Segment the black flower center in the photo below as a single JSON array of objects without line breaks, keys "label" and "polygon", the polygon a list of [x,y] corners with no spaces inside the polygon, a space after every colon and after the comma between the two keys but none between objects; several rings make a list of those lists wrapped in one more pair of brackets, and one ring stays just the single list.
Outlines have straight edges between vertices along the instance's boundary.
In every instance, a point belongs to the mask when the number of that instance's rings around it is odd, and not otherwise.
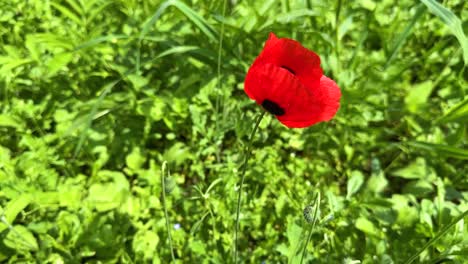
[{"label": "black flower center", "polygon": [[281,116],[285,114],[285,112],[283,108],[282,108],[276,103],[267,99],[265,99],[262,103],[262,107],[267,111],[272,114],[277,116]]},{"label": "black flower center", "polygon": [[295,72],[290,68],[286,66],[282,65],[283,66],[279,66],[284,69],[285,69],[294,75],[295,75]]}]

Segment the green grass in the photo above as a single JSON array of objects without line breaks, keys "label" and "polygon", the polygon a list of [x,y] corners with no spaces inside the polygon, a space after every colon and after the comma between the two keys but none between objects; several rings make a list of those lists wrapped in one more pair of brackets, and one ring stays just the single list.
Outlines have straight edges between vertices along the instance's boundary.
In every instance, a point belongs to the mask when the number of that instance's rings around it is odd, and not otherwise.
[{"label": "green grass", "polygon": [[[0,263],[232,263],[235,239],[237,204],[246,147],[252,146],[243,184],[239,218],[238,263],[465,263],[468,258],[468,162],[468,86],[467,63],[468,3],[462,0],[380,1],[368,0],[352,1],[284,0],[252,1],[177,0],[161,1],[60,0],[40,1],[0,0],[0,201]],[[288,129],[268,114],[263,118],[251,143],[249,136],[261,111],[243,92],[243,81],[249,66],[261,50],[269,32],[295,39],[321,56],[324,73],[337,81],[343,92],[340,110],[332,121],[304,129]]]}]

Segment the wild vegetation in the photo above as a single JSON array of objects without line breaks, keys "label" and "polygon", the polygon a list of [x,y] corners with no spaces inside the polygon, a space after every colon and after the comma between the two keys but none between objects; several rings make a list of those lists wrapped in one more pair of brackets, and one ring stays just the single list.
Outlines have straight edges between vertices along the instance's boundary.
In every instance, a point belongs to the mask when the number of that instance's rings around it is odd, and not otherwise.
[{"label": "wild vegetation", "polygon": [[252,153],[246,172],[240,217],[239,263],[464,263],[468,257],[468,226],[465,221],[468,213],[468,97],[468,42],[464,32],[468,32],[468,2],[461,0],[382,1],[256,0],[159,0],[149,1],[127,0],[0,0],[0,261],[4,263],[192,263],[232,263],[236,204],[245,149],[256,118],[263,110],[245,95],[243,88],[245,74],[270,33],[297,40],[320,55],[324,73],[336,80],[342,90],[341,107],[334,119],[305,129],[288,129],[270,115],[264,117],[252,142]]}]

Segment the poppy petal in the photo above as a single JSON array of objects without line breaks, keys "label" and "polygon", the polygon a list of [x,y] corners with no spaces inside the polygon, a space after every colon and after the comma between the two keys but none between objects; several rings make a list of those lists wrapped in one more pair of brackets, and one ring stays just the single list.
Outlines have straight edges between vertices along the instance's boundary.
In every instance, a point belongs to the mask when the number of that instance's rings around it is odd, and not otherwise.
[{"label": "poppy petal", "polygon": [[271,63],[287,70],[292,74],[298,77],[304,85],[311,87],[319,86],[320,78],[323,74],[322,70],[320,67],[320,57],[315,53],[305,48],[298,42],[292,39],[282,38],[278,39],[273,33],[271,33],[265,45],[264,49],[254,62],[253,65],[265,63]]},{"label": "poppy petal", "polygon": [[339,108],[339,103],[341,95],[340,89],[334,81],[325,76],[321,76],[319,89],[312,91],[301,90],[292,103],[290,108],[287,109],[287,115],[278,117],[278,120],[285,125],[292,128],[300,128],[310,126],[319,122],[328,121],[335,115]]},{"label": "poppy petal", "polygon": [[316,123],[330,120],[337,112],[341,95],[340,89],[334,81],[323,75],[319,56],[313,52],[305,48],[297,41],[285,38],[278,38],[271,32],[263,50],[250,67],[245,79],[244,88],[247,95],[267,111],[275,115],[281,123],[292,128],[300,128],[310,126]]},{"label": "poppy petal", "polygon": [[255,100],[257,104],[262,105],[265,99],[273,102],[283,109],[287,110],[297,91],[306,90],[299,81],[298,79],[291,75],[286,71],[273,65],[268,63],[251,67],[248,72],[244,84],[244,90],[251,99]]}]

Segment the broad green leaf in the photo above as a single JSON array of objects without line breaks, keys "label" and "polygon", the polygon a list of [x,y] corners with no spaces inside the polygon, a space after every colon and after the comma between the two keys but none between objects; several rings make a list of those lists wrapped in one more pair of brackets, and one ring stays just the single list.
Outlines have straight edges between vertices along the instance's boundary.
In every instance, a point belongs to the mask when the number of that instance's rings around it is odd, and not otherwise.
[{"label": "broad green leaf", "polygon": [[338,28],[338,39],[341,41],[346,34],[352,29],[353,23],[353,16],[349,16],[342,22],[341,22],[339,27]]},{"label": "broad green leaf", "polygon": [[48,69],[48,77],[52,77],[53,76],[60,70],[64,67],[72,60],[74,54],[66,52],[68,53],[63,53],[55,55],[52,60],[49,61],[47,65]]},{"label": "broad green leaf", "polygon": [[428,151],[434,152],[437,154],[441,155],[465,160],[468,159],[468,150],[458,148],[450,146],[438,144],[420,142],[414,141],[416,142],[408,142],[407,144],[412,147]]},{"label": "broad green leaf", "polygon": [[420,179],[424,178],[428,176],[428,172],[425,160],[422,158],[417,158],[416,161],[415,161],[411,163],[407,166],[403,168],[396,170],[391,173],[392,175],[407,179]]},{"label": "broad green leaf", "polygon": [[144,259],[151,263],[151,261],[155,254],[157,255],[158,253],[156,250],[158,249],[158,245],[160,240],[158,234],[150,230],[141,230],[135,234],[133,239],[132,246],[133,248],[136,252],[137,253],[142,255]]},{"label": "broad green leaf", "polygon": [[425,196],[432,192],[434,189],[433,185],[427,180],[422,179],[424,180],[412,181],[406,184],[403,188],[402,192],[414,195],[416,197],[420,198]]},{"label": "broad green leaf", "polygon": [[461,20],[450,10],[445,7],[441,4],[434,0],[421,0],[421,2],[425,4],[429,10],[440,18],[449,28],[458,40],[463,50],[463,54],[465,65],[468,65],[468,39],[464,33]]},{"label": "broad green leaf", "polygon": [[428,98],[432,91],[434,86],[432,81],[425,81],[425,82],[417,84],[410,88],[409,89],[408,93],[405,99],[406,106],[409,111],[413,113],[419,112],[424,109],[424,107],[427,103]]},{"label": "broad green leaf", "polygon": [[383,191],[388,185],[388,181],[385,177],[385,176],[383,172],[382,173],[374,174],[367,180],[367,189],[375,193],[379,193]]},{"label": "broad green leaf", "polygon": [[0,55],[0,65],[1,63],[0,72],[0,77],[5,74],[16,68],[25,64],[27,64],[33,62],[33,60],[31,59],[18,59],[7,57],[1,57]]},{"label": "broad green leaf", "polygon": [[15,225],[8,233],[6,237],[3,241],[5,245],[19,252],[30,251],[37,251],[39,248],[37,241],[33,234],[25,227],[20,225]]},{"label": "broad green leaf", "polygon": [[362,173],[362,172],[356,170],[351,172],[351,176],[347,184],[347,199],[349,199],[354,194],[358,191],[364,182],[364,176]]},{"label": "broad green leaf", "polygon": [[4,114],[0,114],[0,127],[12,127],[17,129],[21,129],[23,126],[22,122],[16,118]]},{"label": "broad green leaf", "polygon": [[131,169],[132,171],[136,171],[140,169],[144,163],[146,159],[144,155],[142,155],[140,148],[136,147],[137,148],[134,148],[130,154],[126,156],[126,161],[127,167]]},{"label": "broad green leaf", "polygon": [[149,79],[137,74],[131,74],[127,75],[128,80],[132,83],[133,87],[138,91],[143,87],[149,83]]},{"label": "broad green leaf", "polygon": [[164,160],[166,160],[170,163],[176,163],[174,164],[179,165],[183,164],[183,162],[191,157],[191,154],[189,148],[182,143],[181,142],[177,142],[164,153]]},{"label": "broad green leaf", "polygon": [[372,222],[366,218],[362,217],[361,217],[357,219],[355,223],[356,228],[362,231],[366,234],[372,236],[380,237],[381,233],[380,229],[375,226],[373,222]]},{"label": "broad green leaf", "polygon": [[118,172],[110,171],[100,171],[97,177],[101,178],[104,183],[98,183],[91,185],[87,199],[90,205],[100,212],[106,211],[118,208],[122,206],[126,200],[128,196],[129,188],[129,184],[125,177],[122,173]]},{"label": "broad green leaf", "polygon": [[34,34],[31,34],[27,36],[31,38],[31,43],[35,42],[39,44],[44,44],[48,46],[48,48],[53,49],[51,48],[63,50],[64,49],[68,51],[69,50],[73,50],[73,43],[70,38],[57,34],[47,33],[38,33]]},{"label": "broad green leaf", "polygon": [[[5,220],[8,224],[12,224],[15,220],[18,214],[26,208],[32,201],[32,196],[30,195],[24,194],[8,202],[6,206],[5,205],[4,214]],[[8,227],[4,223],[0,223],[0,232]]]}]

